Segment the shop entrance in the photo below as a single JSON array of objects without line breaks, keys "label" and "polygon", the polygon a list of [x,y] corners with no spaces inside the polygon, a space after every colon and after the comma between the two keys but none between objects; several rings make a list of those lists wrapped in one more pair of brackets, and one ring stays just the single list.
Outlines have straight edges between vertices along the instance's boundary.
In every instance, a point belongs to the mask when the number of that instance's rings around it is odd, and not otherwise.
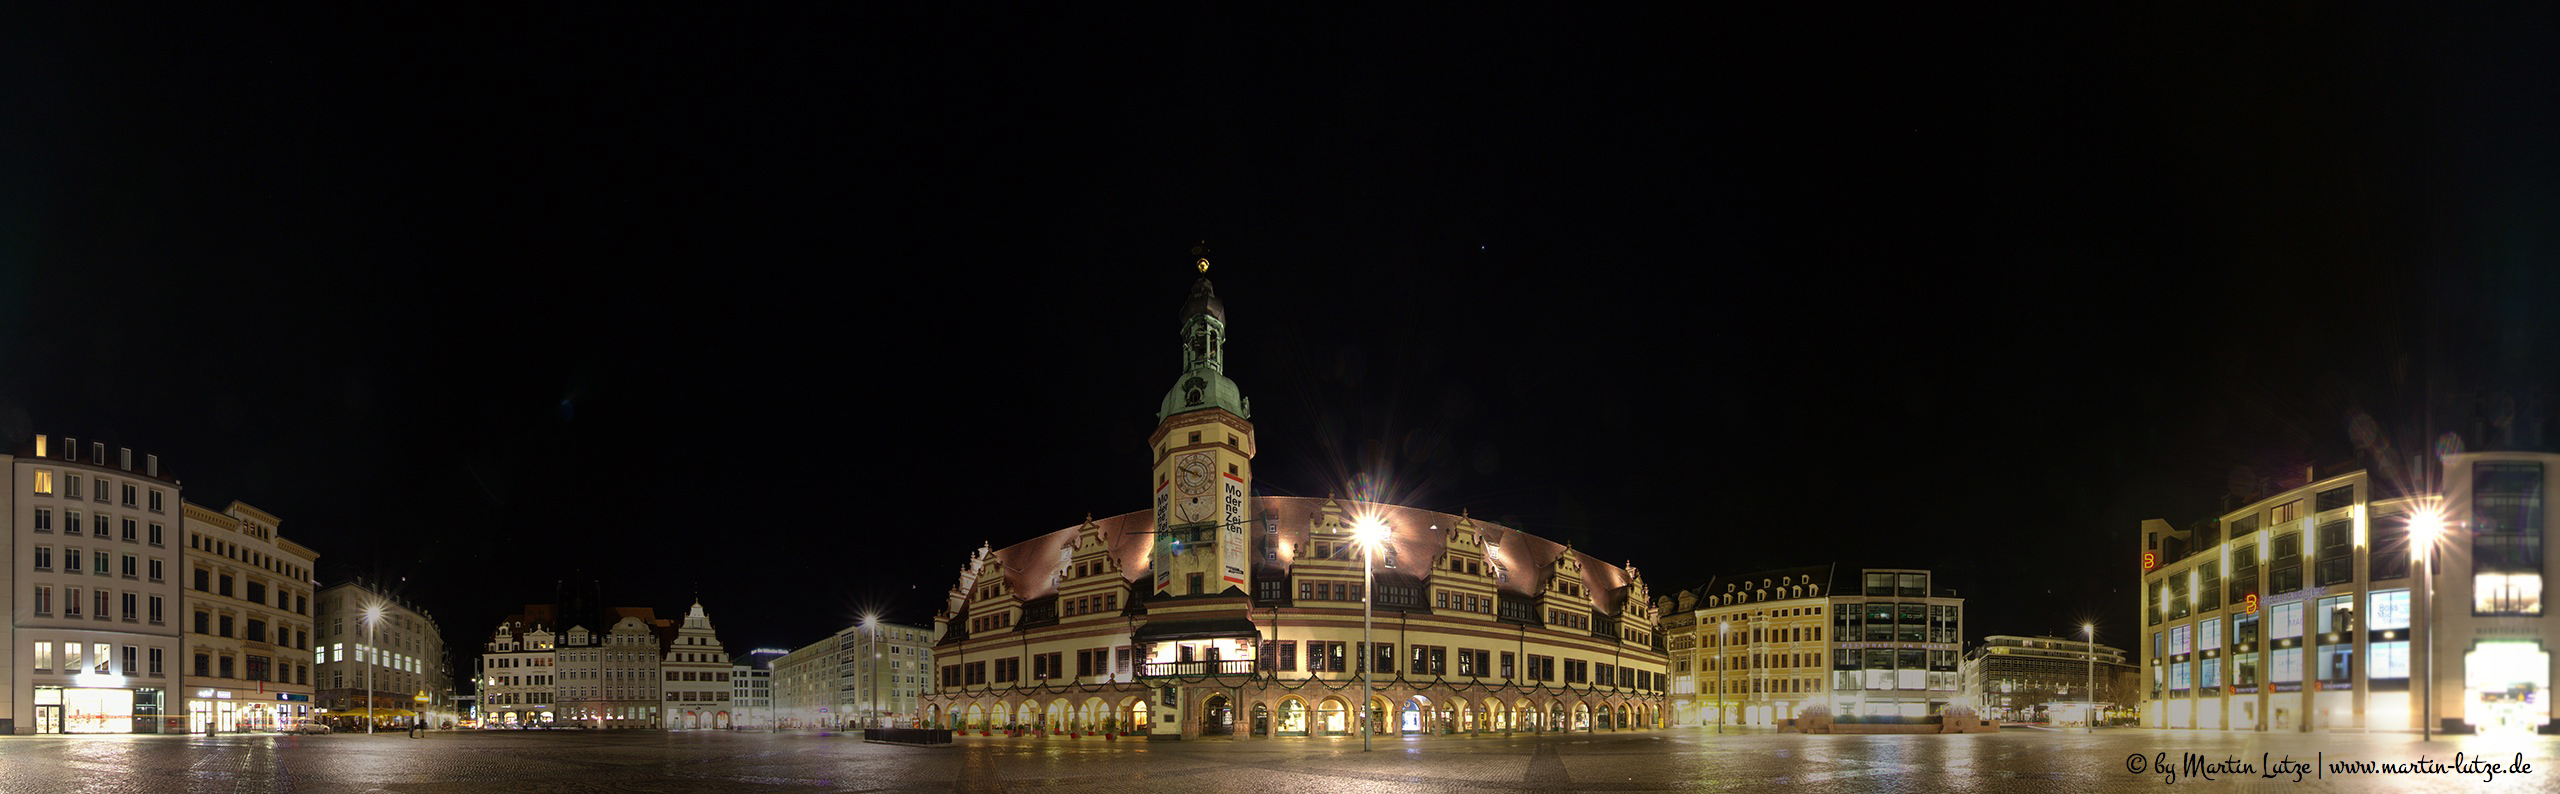
[{"label": "shop entrance", "polygon": [[2537,641],[2481,642],[2465,656],[2465,721],[2480,733],[2532,733],[2551,720],[2548,698],[2550,658]]}]

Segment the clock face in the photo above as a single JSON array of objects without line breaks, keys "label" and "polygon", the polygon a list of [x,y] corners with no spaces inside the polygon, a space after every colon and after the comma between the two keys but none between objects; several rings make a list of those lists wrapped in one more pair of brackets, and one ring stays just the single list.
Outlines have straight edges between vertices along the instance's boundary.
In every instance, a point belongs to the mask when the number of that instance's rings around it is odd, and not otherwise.
[{"label": "clock face", "polygon": [[1215,473],[1215,457],[1211,452],[1185,453],[1176,459],[1174,507],[1177,519],[1186,522],[1207,521],[1215,512],[1214,497],[1212,490]]}]

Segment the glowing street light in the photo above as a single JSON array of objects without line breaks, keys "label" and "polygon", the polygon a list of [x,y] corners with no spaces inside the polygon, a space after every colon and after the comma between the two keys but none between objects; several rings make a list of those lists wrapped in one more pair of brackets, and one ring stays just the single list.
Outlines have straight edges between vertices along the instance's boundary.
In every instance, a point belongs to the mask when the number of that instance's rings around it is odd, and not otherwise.
[{"label": "glowing street light", "polygon": [[1373,671],[1376,653],[1372,635],[1372,622],[1374,591],[1374,570],[1375,548],[1390,535],[1390,528],[1373,514],[1356,520],[1353,529],[1355,538],[1362,550],[1364,581],[1362,594],[1363,612],[1363,656],[1361,667],[1363,694],[1361,706],[1363,717],[1363,751],[1370,751],[1376,710],[1370,700],[1375,697]]},{"label": "glowing street light", "polygon": [[2087,726],[2086,732],[2094,734],[2095,714],[2097,707],[2097,696],[2094,686],[2094,667],[2095,651],[2093,622],[2084,622],[2082,627],[2087,644],[2087,672],[2086,679],[2087,693],[2091,701],[2090,712],[2083,714]]},{"label": "glowing street light", "polygon": [[2418,562],[2418,574],[2424,579],[2416,589],[2420,597],[2419,612],[2426,627],[2427,639],[2423,649],[2427,669],[2422,684],[2422,741],[2431,740],[2435,716],[2432,709],[2433,675],[2435,671],[2434,640],[2435,634],[2432,615],[2433,559],[2432,548],[2444,533],[2445,523],[2438,505],[2423,505],[2412,515],[2409,528],[2412,553]]},{"label": "glowing street light", "polygon": [[383,613],[382,605],[378,602],[367,605],[361,612],[367,629],[366,684],[366,713],[367,735],[375,733],[374,720],[374,669],[379,663],[380,649],[376,640],[376,627]]},{"label": "glowing street light", "polygon": [[866,721],[867,727],[877,727],[878,713],[879,671],[879,655],[877,651],[878,619],[877,614],[864,614],[861,623],[868,631],[868,641],[871,658],[866,669],[866,676],[870,682],[869,693],[871,702]]}]

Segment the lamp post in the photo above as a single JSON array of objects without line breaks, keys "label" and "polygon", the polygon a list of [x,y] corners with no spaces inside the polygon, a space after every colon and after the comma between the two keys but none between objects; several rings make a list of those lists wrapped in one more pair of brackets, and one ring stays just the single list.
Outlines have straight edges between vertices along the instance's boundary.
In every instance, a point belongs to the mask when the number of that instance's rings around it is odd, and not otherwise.
[{"label": "lamp post", "polygon": [[1717,726],[1719,735],[1723,733],[1727,716],[1726,689],[1724,675],[1730,626],[1729,621],[1719,621],[1719,638],[1717,658]]},{"label": "lamp post", "polygon": [[1362,549],[1364,581],[1362,594],[1363,612],[1363,656],[1368,657],[1361,660],[1363,695],[1361,702],[1364,752],[1370,751],[1375,720],[1373,707],[1369,700],[1374,697],[1373,671],[1376,654],[1372,634],[1372,624],[1374,593],[1374,563],[1376,546],[1388,533],[1388,527],[1375,517],[1366,517],[1355,523],[1354,534]]},{"label": "lamp post", "polygon": [[870,683],[869,690],[870,704],[866,718],[866,726],[877,727],[878,715],[879,669],[879,660],[877,650],[877,615],[864,615],[863,624],[867,630],[868,653],[872,656],[865,671]]},{"label": "lamp post", "polygon": [[383,610],[379,602],[365,606],[362,613],[365,621],[367,633],[366,668],[366,707],[367,735],[375,733],[374,696],[374,669],[378,666],[380,649],[376,640],[376,629]]},{"label": "lamp post", "polygon": [[2435,671],[2434,642],[2435,634],[2432,613],[2433,559],[2432,548],[2444,527],[2441,513],[2432,508],[2422,508],[2412,518],[2410,529],[2412,551],[2418,562],[2418,574],[2423,580],[2416,589],[2420,599],[2419,614],[2428,636],[2423,648],[2426,671],[2421,687],[2422,702],[2421,713],[2422,741],[2431,740],[2435,716],[2432,709],[2433,680]]},{"label": "lamp post", "polygon": [[2098,707],[2097,694],[2094,688],[2094,667],[2095,651],[2093,622],[2084,622],[2083,627],[2086,642],[2087,666],[2086,685],[2091,704],[2089,711],[2083,714],[2086,725],[2086,732],[2094,734],[2095,714]]}]

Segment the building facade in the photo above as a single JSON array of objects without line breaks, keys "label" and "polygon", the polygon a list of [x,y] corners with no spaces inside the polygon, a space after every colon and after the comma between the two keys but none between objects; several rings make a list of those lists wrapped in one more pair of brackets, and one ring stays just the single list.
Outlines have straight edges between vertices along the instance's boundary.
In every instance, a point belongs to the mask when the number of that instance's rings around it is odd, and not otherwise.
[{"label": "building facade", "polygon": [[189,733],[282,730],[315,717],[313,627],[315,553],[281,536],[279,518],[236,500],[221,512],[182,501],[183,565],[188,578],[183,596],[185,668],[180,689]]},{"label": "building facade", "polygon": [[585,621],[575,621],[562,633],[556,647],[558,682],[556,701],[560,719],[595,729],[655,729],[665,727],[661,661],[668,650],[657,629],[662,624],[648,607],[612,608],[602,618],[603,625],[592,629]]},{"label": "building facade", "polygon": [[1833,566],[1823,565],[1722,577],[1662,599],[1666,644],[1671,656],[1670,704],[1675,725],[1776,726],[1816,706],[1836,716],[1923,718],[1960,702],[1963,600],[1933,589],[1929,570],[1865,568],[1854,580],[1835,587]]},{"label": "building facade", "polygon": [[1993,635],[1966,653],[1963,690],[1984,717],[2003,721],[2086,725],[2094,711],[2104,725],[2110,715],[2120,710],[2129,713],[2140,700],[2139,669],[2127,661],[2123,650],[2078,639]]},{"label": "building facade", "polygon": [[438,726],[451,715],[452,678],[442,635],[430,612],[365,580],[354,580],[326,587],[316,594],[315,630],[326,634],[313,647],[315,699],[334,728],[363,731],[369,719],[377,730],[419,724]]},{"label": "building facade", "polygon": [[182,685],[179,573],[183,556],[176,542],[180,521],[180,486],[153,455],[136,456],[131,449],[39,435],[7,457],[13,486],[0,495],[0,512],[8,522],[11,558],[0,569],[0,587],[13,607],[4,638],[13,660],[0,679],[0,732],[24,734],[81,733],[173,733],[186,729],[174,691]]},{"label": "building facade", "polygon": [[[2452,452],[2413,470],[2434,489],[2402,487],[2399,477],[2373,477],[2366,471],[2314,477],[2186,531],[2157,520],[2145,522],[2141,662],[2146,685],[2144,724],[2160,727],[2270,731],[2419,730],[2424,719],[2443,732],[2551,732],[2552,641],[2560,638],[2560,618],[2544,607],[2544,572],[2557,565],[2542,533],[2555,519],[2549,494],[2560,471],[2560,455],[2526,452]],[[2432,559],[2434,587],[2419,573],[2422,559]]]},{"label": "building facade", "polygon": [[838,683],[837,714],[845,714],[856,726],[911,727],[923,695],[928,694],[932,685],[933,633],[931,628],[875,619],[862,620],[835,635],[841,650]]},{"label": "building facade", "polygon": [[699,599],[694,602],[673,635],[662,656],[660,672],[666,726],[672,730],[729,730],[734,724],[732,677],[731,664]]},{"label": "building facade", "polygon": [[756,649],[732,659],[731,685],[734,724],[747,729],[774,730],[779,726],[773,704],[773,661],[790,651],[781,649]]},{"label": "building facade", "polygon": [[774,659],[771,664],[772,707],[778,729],[787,730],[831,729],[841,727],[839,673],[842,655],[841,642],[832,634],[818,642],[793,650]]},{"label": "building facade", "polygon": [[498,729],[546,728],[555,725],[559,717],[554,705],[556,686],[556,609],[552,604],[528,605],[523,612],[504,619],[486,644],[477,664],[479,702],[483,727]]},{"label": "building facade", "polygon": [[[1078,524],[997,549],[983,546],[968,559],[935,622],[934,677],[915,717],[927,725],[991,732],[1009,727],[1057,735],[1148,734],[1165,737],[1357,736],[1365,723],[1388,735],[1640,728],[1660,724],[1665,664],[1650,596],[1634,567],[1612,566],[1566,546],[1472,517],[1361,501],[1252,495],[1252,463],[1257,449],[1249,402],[1226,373],[1224,304],[1202,277],[1179,315],[1183,369],[1158,405],[1159,424],[1146,440],[1152,467],[1150,509]],[[1372,668],[1375,689],[1363,692],[1361,669]],[[777,665],[777,699],[788,673]]]}]

